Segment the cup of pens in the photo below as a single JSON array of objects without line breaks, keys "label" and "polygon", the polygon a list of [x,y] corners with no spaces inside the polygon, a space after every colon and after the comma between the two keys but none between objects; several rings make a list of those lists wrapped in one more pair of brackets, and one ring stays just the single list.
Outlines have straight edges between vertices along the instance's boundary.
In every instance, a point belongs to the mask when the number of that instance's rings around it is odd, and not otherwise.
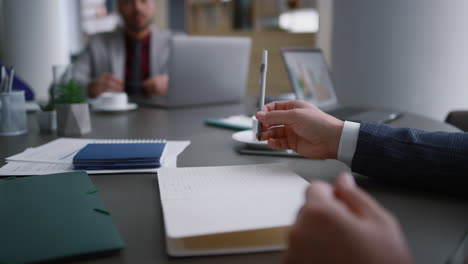
[{"label": "cup of pens", "polygon": [[15,71],[11,70],[9,76],[2,66],[1,74],[2,74],[0,82],[0,136],[11,136],[20,135],[26,133],[28,129],[27,126],[27,120],[25,102],[25,96],[24,91],[13,91],[12,89],[14,76],[14,72]]},{"label": "cup of pens", "polygon": [[25,98],[24,91],[11,91],[9,92],[0,92],[0,101],[1,105],[0,112],[0,136],[11,136],[23,134],[27,132],[27,121],[25,105]]}]

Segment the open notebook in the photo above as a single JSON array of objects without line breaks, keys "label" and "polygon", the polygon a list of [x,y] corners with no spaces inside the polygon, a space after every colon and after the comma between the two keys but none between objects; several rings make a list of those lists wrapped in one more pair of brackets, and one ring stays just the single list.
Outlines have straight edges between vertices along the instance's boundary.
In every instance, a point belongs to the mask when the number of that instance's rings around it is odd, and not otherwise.
[{"label": "open notebook", "polygon": [[161,169],[158,173],[158,177],[167,241],[167,251],[170,256],[184,256],[226,254],[279,250],[284,248],[288,231],[304,201],[304,193],[308,183],[284,164],[260,164],[255,165]]}]

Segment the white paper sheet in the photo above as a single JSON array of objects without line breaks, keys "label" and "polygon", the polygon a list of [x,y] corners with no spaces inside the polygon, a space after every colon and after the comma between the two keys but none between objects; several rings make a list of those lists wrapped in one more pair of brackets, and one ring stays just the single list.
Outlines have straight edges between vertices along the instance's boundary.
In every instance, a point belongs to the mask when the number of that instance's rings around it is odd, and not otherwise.
[{"label": "white paper sheet", "polygon": [[[59,163],[68,164],[72,163],[74,155],[88,144],[93,143],[122,143],[164,142],[163,140],[110,140],[88,139],[80,138],[59,138],[50,142],[35,148],[29,148],[18,154],[11,156],[6,159],[8,161],[25,161],[40,162]],[[170,142],[188,142],[186,141],[167,141]]]},{"label": "white paper sheet", "polygon": [[[74,171],[72,163],[73,156],[82,148],[87,144],[95,142],[104,142],[101,140],[61,138],[35,148],[30,148],[19,154],[7,158],[7,164],[0,169],[0,176],[13,176],[36,175],[41,175],[55,173]],[[166,141],[166,145],[161,167],[166,168],[177,168],[177,156],[190,145],[190,141]],[[128,170],[94,170],[86,171],[90,174],[130,173],[155,173],[158,169],[130,169]]]},{"label": "white paper sheet", "polygon": [[166,232],[169,238],[177,238],[231,232],[277,227],[288,226],[292,224],[304,200],[304,193],[309,183],[296,174],[284,164],[259,164],[255,165],[211,167],[164,169],[158,170],[158,178],[164,217]]}]

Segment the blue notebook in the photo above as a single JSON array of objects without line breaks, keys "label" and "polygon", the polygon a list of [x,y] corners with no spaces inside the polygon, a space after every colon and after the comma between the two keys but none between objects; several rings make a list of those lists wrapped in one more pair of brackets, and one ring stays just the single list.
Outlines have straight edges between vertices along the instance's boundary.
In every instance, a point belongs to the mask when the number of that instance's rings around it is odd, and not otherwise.
[{"label": "blue notebook", "polygon": [[161,158],[163,154],[165,146],[165,143],[112,143],[108,144],[88,144],[74,156],[73,161],[74,169],[81,170],[125,169],[134,169],[157,168],[161,166]]}]

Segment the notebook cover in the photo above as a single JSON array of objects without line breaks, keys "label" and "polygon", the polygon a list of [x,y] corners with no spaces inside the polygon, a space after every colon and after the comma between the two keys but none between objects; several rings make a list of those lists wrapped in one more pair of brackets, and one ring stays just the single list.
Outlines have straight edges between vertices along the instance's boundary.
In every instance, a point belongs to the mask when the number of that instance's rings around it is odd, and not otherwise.
[{"label": "notebook cover", "polygon": [[77,170],[105,170],[110,169],[114,170],[121,169],[142,169],[155,168],[159,168],[161,165],[159,161],[155,161],[157,162],[139,162],[137,163],[133,162],[125,163],[127,162],[115,163],[76,163],[74,165],[74,169]]},{"label": "notebook cover", "polygon": [[114,144],[88,144],[75,155],[72,162],[98,162],[133,161],[137,161],[154,160],[159,161],[163,153],[165,143],[120,143]]},{"label": "notebook cover", "polygon": [[73,172],[38,176],[0,180],[0,210],[2,214],[0,218],[0,263],[24,263],[56,260],[76,256],[103,253],[117,250],[124,247],[124,243],[112,221],[111,215],[106,214],[106,209],[90,179],[85,172]]}]

